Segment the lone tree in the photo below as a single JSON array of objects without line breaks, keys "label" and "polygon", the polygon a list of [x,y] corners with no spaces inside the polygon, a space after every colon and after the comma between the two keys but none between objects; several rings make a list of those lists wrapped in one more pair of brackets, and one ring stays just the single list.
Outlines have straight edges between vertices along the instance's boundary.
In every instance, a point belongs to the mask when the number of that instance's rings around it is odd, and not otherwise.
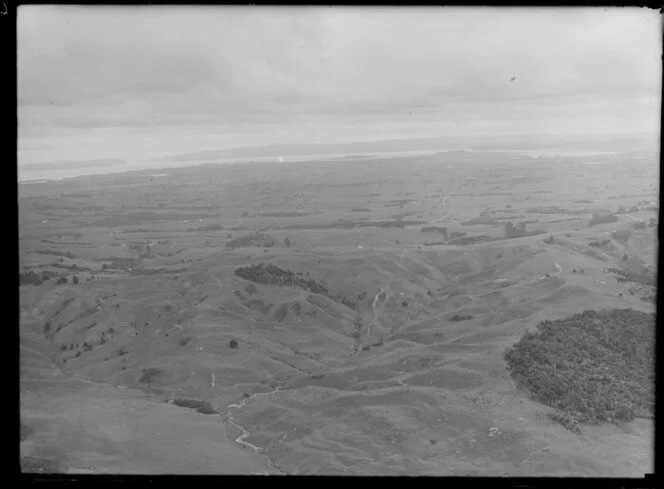
[{"label": "lone tree", "polygon": [[74,275],[72,279],[72,280],[74,284],[78,284],[79,282],[79,277],[76,275]]},{"label": "lone tree", "polygon": [[289,238],[287,236],[284,241],[284,243],[286,247],[290,247],[291,246],[291,242]]},{"label": "lone tree", "polygon": [[231,339],[229,343],[229,347],[233,349],[234,349],[238,348],[239,344],[238,343],[235,339]]}]

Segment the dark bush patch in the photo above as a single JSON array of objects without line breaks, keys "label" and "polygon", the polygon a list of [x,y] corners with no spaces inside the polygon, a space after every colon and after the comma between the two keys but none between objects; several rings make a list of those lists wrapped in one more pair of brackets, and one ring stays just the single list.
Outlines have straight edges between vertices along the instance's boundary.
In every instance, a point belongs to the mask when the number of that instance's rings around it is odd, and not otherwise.
[{"label": "dark bush patch", "polygon": [[593,213],[591,218],[588,223],[589,227],[600,224],[616,222],[618,221],[618,217],[612,214],[607,214]]},{"label": "dark bush patch", "polygon": [[23,272],[19,273],[19,285],[24,285],[31,284],[37,286],[42,284],[42,279],[39,274],[31,270],[27,272]]},{"label": "dark bush patch", "polygon": [[288,304],[285,304],[285,303],[280,305],[275,313],[274,318],[278,323],[279,323],[283,322],[286,318],[288,314]]},{"label": "dark bush patch", "polygon": [[118,350],[117,353],[118,356],[123,356],[128,354],[129,353],[126,349],[122,348]]},{"label": "dark bush patch", "polygon": [[408,302],[406,301],[402,301],[402,307],[406,308],[407,306],[408,308]]},{"label": "dark bush patch", "polygon": [[325,376],[325,374],[312,374],[310,377],[311,379],[316,380],[320,380],[324,378]]},{"label": "dark bush patch", "polygon": [[162,375],[162,370],[157,368],[143,368],[142,371],[142,375],[138,382],[143,383],[150,384]]},{"label": "dark bush patch", "polygon": [[206,415],[214,414],[218,414],[218,412],[212,408],[212,407],[208,402],[199,400],[191,399],[175,399],[172,403],[178,406],[193,409],[202,414],[208,414]]},{"label": "dark bush patch", "polygon": [[368,351],[370,348],[370,346],[369,345],[365,345],[360,348],[364,351]]},{"label": "dark bush patch", "polygon": [[56,284],[60,285],[68,283],[67,282],[67,278],[65,277],[60,277],[56,282]]},{"label": "dark bush patch", "polygon": [[561,425],[571,431],[575,433],[581,433],[580,427],[576,419],[572,416],[566,413],[556,411],[556,412],[547,413],[547,417],[552,421]]},{"label": "dark bush patch", "polygon": [[277,240],[268,234],[261,232],[255,232],[255,233],[233,239],[225,244],[225,247],[230,248],[257,247],[269,248],[276,246]]},{"label": "dark bush patch", "polygon": [[455,314],[448,320],[455,322],[473,319],[473,315],[469,314]]},{"label": "dark bush patch", "polygon": [[569,417],[578,422],[598,423],[622,421],[628,422],[637,417],[649,417],[654,415],[654,349],[655,315],[629,309],[615,309],[607,311],[586,311],[562,320],[541,322],[537,327],[537,332],[529,332],[513,347],[506,351],[505,358],[512,377],[522,386],[529,390],[537,401],[557,409],[562,414],[554,415],[555,420],[573,429],[574,424]]},{"label": "dark bush patch", "polygon": [[340,297],[339,300],[339,302],[349,308],[354,310],[356,306],[354,302],[350,299],[345,297]]},{"label": "dark bush patch", "polygon": [[239,346],[238,342],[234,339],[231,339],[229,343],[229,347],[233,349],[235,349],[239,347]]},{"label": "dark bush patch", "polygon": [[297,277],[295,273],[291,271],[282,269],[275,265],[268,263],[262,263],[249,266],[237,268],[234,272],[235,275],[249,281],[267,285],[274,285],[298,288],[314,293],[329,296],[329,291],[325,286],[312,279],[307,280]]},{"label": "dark bush patch", "polygon": [[178,341],[179,345],[181,346],[185,346],[191,341],[192,337],[190,336],[182,336]]}]

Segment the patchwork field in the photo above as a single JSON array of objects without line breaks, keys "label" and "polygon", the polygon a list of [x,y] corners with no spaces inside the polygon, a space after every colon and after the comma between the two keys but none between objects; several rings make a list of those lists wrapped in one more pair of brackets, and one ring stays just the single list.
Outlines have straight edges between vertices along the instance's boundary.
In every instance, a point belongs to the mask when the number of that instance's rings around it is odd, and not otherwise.
[{"label": "patchwork field", "polygon": [[562,319],[586,310],[629,309],[654,314],[658,223],[657,154],[637,153],[566,157],[531,157],[521,154],[459,151],[427,155],[272,163],[217,164],[96,176],[19,185],[21,440],[22,468],[26,472],[111,473],[570,476],[638,476],[653,471],[653,417],[639,417],[621,423],[583,424],[577,433],[549,419],[554,408],[538,403],[508,372],[503,353],[542,321]]}]

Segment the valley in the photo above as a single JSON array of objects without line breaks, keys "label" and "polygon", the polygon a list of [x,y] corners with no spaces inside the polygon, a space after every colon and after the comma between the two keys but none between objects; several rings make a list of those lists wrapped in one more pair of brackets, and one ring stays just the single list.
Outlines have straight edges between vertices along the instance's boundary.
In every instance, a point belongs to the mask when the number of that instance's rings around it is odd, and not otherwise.
[{"label": "valley", "polygon": [[89,176],[19,185],[20,325],[21,449],[22,465],[34,472],[150,474],[464,475],[497,476],[640,476],[653,470],[653,417],[636,417],[628,422],[584,424],[578,434],[548,419],[553,408],[536,402],[509,374],[503,352],[543,321],[563,319],[586,310],[629,309],[654,315],[658,248],[658,154],[649,152],[616,153],[587,156],[530,156],[526,153],[445,151],[430,154],[214,164]]}]

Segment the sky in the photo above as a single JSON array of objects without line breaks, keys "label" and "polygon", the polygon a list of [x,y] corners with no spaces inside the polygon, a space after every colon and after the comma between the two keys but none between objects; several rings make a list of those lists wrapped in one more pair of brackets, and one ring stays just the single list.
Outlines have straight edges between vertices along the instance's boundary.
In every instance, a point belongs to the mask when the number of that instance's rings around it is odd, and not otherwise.
[{"label": "sky", "polygon": [[498,135],[577,134],[611,135],[644,132],[659,134],[661,93],[661,16],[655,11],[641,8],[259,7],[19,6],[17,26],[19,168],[31,163],[102,158],[146,159],[176,153],[278,143],[326,143],[418,137]]}]

